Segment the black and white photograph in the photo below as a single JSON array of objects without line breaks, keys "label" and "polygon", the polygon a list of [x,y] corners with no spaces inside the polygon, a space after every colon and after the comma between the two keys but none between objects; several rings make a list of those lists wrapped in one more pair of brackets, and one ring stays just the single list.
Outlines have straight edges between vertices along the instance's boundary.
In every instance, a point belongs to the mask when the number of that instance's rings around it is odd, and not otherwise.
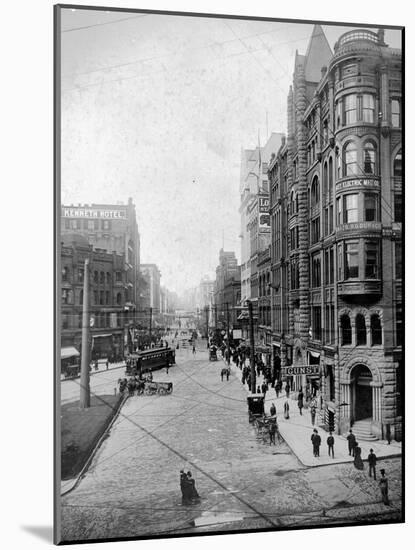
[{"label": "black and white photograph", "polygon": [[151,11],[150,3],[135,9],[58,5],[54,6],[55,76],[55,543],[62,544],[358,526],[404,523],[404,212],[404,28],[377,18],[364,24],[354,12],[349,23],[279,18],[277,3],[274,18],[247,16]]}]

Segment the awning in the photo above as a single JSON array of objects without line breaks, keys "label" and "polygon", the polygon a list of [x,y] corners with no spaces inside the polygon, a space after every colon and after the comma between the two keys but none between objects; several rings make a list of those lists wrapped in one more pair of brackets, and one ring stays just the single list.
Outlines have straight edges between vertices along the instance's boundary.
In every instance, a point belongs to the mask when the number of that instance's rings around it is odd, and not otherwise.
[{"label": "awning", "polygon": [[272,345],[276,347],[281,347],[281,344],[280,343],[272,342]]},{"label": "awning", "polygon": [[102,338],[109,337],[113,336],[112,333],[107,333],[109,334],[102,334],[96,335],[92,335],[93,338]]},{"label": "awning", "polygon": [[310,355],[315,358],[320,358],[320,353],[315,352],[310,350],[308,350]]},{"label": "awning", "polygon": [[245,311],[243,312],[239,315],[237,319],[240,320],[244,320],[249,319],[249,313]]},{"label": "awning", "polygon": [[61,359],[66,359],[72,357],[76,357],[80,355],[79,351],[74,347],[70,346],[68,347],[61,348]]}]

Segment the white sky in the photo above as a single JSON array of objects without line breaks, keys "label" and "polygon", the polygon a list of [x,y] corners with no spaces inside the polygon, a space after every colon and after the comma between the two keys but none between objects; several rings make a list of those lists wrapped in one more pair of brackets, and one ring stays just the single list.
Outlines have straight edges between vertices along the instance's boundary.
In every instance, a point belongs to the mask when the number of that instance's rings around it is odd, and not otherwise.
[{"label": "white sky", "polygon": [[[258,142],[258,130],[264,145],[268,131],[286,132],[286,98],[292,78],[295,50],[305,53],[313,25],[239,20],[62,9],[62,200],[64,204],[126,202],[131,195],[135,203],[141,240],[141,262],[158,264],[162,273],[162,284],[179,293],[198,284],[205,273],[214,276],[223,237],[226,250],[234,250],[240,258],[239,177],[241,148],[254,148]],[[353,27],[323,26],[331,47],[341,34]],[[385,41],[393,47],[400,47],[400,32],[386,30]]]}]

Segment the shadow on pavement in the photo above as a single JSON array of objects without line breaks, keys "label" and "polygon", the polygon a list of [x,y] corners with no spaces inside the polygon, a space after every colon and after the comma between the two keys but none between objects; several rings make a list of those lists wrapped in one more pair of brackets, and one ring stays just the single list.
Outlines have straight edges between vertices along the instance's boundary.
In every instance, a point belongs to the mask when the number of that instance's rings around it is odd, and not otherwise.
[{"label": "shadow on pavement", "polygon": [[20,527],[25,531],[36,536],[38,538],[44,541],[49,543],[53,543],[53,526],[30,526],[24,525]]}]

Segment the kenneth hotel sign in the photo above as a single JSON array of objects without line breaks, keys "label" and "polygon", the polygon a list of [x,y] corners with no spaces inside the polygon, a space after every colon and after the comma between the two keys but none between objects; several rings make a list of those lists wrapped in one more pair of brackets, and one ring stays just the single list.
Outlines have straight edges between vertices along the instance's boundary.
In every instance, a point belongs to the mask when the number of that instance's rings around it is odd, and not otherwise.
[{"label": "kenneth hotel sign", "polygon": [[97,219],[126,219],[126,210],[124,209],[93,208],[83,207],[62,207],[61,214],[63,218],[74,218]]}]

